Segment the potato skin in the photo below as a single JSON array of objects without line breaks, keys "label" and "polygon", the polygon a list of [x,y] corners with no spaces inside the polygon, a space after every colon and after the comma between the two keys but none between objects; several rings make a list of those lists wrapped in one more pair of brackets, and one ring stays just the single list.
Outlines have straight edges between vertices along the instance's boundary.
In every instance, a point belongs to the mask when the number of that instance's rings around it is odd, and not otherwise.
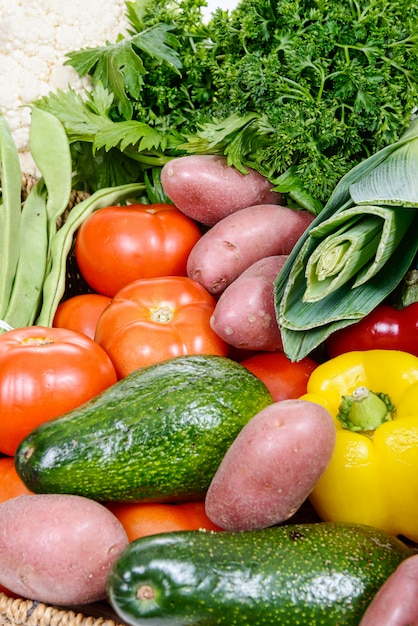
[{"label": "potato skin", "polygon": [[304,400],[284,400],[268,406],[251,419],[241,431],[228,450],[212,480],[206,495],[205,504],[206,513],[211,520],[226,531],[241,531],[262,529],[283,522],[295,513],[310,493],[331,459],[335,444],[335,426],[331,415],[320,405]]},{"label": "potato skin", "polygon": [[218,296],[239,276],[256,261],[269,256],[288,255],[299,238],[313,220],[313,216],[306,211],[292,209],[284,206],[271,204],[260,204],[242,209],[224,218],[201,236],[189,254],[187,265],[187,275],[201,284],[214,296]]},{"label": "potato skin", "polygon": [[128,544],[128,538],[120,522],[105,506],[82,496],[57,494],[36,494],[19,496],[0,504],[0,584],[20,596],[46,603],[65,606],[90,603],[106,598],[106,579],[111,566],[121,552]]},{"label": "potato skin", "polygon": [[224,217],[240,209],[254,204],[269,203],[279,203],[282,199],[281,194],[271,191],[272,184],[264,177],[255,170],[249,168],[247,173],[243,174],[234,167],[228,165],[226,157],[215,155],[189,155],[173,159],[163,166],[161,173],[161,181],[164,191],[171,200],[184,214],[206,226],[212,226]]},{"label": "potato skin", "polygon": [[282,351],[283,347],[280,330],[277,321],[274,304],[274,282],[287,259],[287,255],[277,255],[264,258],[256,262],[248,268],[225,289],[218,300],[210,320],[211,329],[225,341],[236,348],[264,351]]},{"label": "potato skin", "polygon": [[402,562],[394,572],[381,587],[367,609],[361,621],[359,626],[374,626],[378,625],[391,626],[418,626],[418,553]]}]

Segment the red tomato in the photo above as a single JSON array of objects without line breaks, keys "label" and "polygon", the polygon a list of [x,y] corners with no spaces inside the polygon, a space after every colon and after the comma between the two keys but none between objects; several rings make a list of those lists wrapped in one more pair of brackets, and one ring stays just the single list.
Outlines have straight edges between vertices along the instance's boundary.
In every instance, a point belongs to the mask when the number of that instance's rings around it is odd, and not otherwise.
[{"label": "red tomato", "polygon": [[95,340],[108,354],[112,360],[119,378],[122,378],[134,370],[175,356],[191,354],[214,354],[226,356],[229,346],[210,329],[210,319],[215,306],[215,301],[205,288],[195,281],[186,277],[175,276],[139,280],[131,283],[120,291],[101,315],[96,330]]},{"label": "red tomato", "polygon": [[[14,463],[14,459],[10,457],[2,457],[0,460],[0,503],[4,502],[10,499],[23,495],[30,495],[34,492],[30,491],[23,482],[17,473]],[[0,585],[0,593],[4,593],[10,597],[16,598],[19,596],[2,585]]]},{"label": "red tomato", "polygon": [[125,503],[113,502],[106,505],[119,520],[124,528],[130,541],[146,536],[164,532],[171,532],[181,530],[196,530],[200,529],[222,531],[206,515],[204,502],[190,502],[177,504],[157,503]]},{"label": "red tomato", "polygon": [[101,314],[111,301],[110,297],[99,294],[82,294],[70,298],[64,301],[58,306],[53,322],[53,327],[65,328],[80,332],[86,335],[92,339],[94,339],[95,332],[98,320]]},{"label": "red tomato", "polygon": [[326,340],[325,344],[328,355],[332,358],[346,352],[356,350],[384,349],[401,350],[418,356],[418,301],[402,309],[398,309],[386,304],[379,305],[370,313],[358,321],[334,333]]},{"label": "red tomato", "polygon": [[316,368],[317,363],[309,357],[304,358],[298,362],[291,362],[284,353],[258,353],[241,361],[241,364],[263,381],[269,390],[275,402],[287,399],[297,399],[307,391],[307,383],[311,373]]},{"label": "red tomato", "polygon": [[33,493],[28,489],[19,476],[15,468],[13,457],[2,457],[0,460],[0,502],[4,502],[12,498],[22,495],[29,495]]},{"label": "red tomato", "polygon": [[75,253],[78,266],[83,277],[93,290],[104,295],[113,296],[124,286],[137,279],[174,275],[186,276],[187,259],[192,248],[202,234],[198,225],[174,206],[169,204],[136,205],[122,207],[112,206],[97,210],[82,223],[76,238]]},{"label": "red tomato", "polygon": [[109,356],[96,342],[80,333],[70,330],[58,328],[49,328],[33,326],[11,330],[0,336],[0,451],[12,457],[20,441],[33,429],[40,424],[75,408],[116,382],[116,373]]}]

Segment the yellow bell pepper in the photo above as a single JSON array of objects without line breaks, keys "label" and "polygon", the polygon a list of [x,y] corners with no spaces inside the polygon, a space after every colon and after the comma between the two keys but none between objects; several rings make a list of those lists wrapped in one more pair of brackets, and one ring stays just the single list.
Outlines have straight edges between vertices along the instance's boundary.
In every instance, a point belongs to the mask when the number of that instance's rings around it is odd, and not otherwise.
[{"label": "yellow bell pepper", "polygon": [[334,418],[337,432],[335,449],[331,461],[310,496],[311,503],[320,517],[326,521],[344,521],[368,524],[386,531],[394,535],[402,535],[418,543],[418,358],[409,353],[392,350],[369,350],[345,353],[321,364],[313,371],[308,382],[307,393],[301,398],[316,402],[327,408]]}]

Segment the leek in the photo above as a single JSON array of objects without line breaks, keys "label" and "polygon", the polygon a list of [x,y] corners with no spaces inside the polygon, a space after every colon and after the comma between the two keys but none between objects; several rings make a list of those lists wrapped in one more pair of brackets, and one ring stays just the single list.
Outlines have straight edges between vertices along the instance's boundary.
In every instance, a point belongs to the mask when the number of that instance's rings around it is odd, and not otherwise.
[{"label": "leek", "polygon": [[291,360],[300,360],[320,345],[332,332],[355,322],[369,313],[388,296],[403,280],[418,252],[418,120],[416,118],[399,140],[377,152],[348,172],[340,181],[323,209],[297,243],[275,282],[275,305],[277,319],[281,329],[284,351]]}]

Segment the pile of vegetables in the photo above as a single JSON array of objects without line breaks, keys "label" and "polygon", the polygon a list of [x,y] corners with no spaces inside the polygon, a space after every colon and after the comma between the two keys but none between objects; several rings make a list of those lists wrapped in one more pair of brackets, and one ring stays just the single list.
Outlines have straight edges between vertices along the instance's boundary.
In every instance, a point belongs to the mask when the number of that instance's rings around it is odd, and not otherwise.
[{"label": "pile of vegetables", "polygon": [[[318,216],[311,230],[300,241],[277,281],[275,292],[275,315],[281,328],[284,351],[293,361],[307,356],[336,331],[367,315],[396,289],[414,263],[417,250],[414,236],[416,212],[408,210],[416,200],[413,153],[417,126],[409,128],[417,99],[417,13],[412,2],[363,2],[344,5],[256,0],[243,0],[232,12],[217,10],[205,24],[199,0],[187,0],[175,6],[156,0],[127,2],[127,15],[132,28],[128,35],[102,47],[73,51],[67,62],[83,76],[90,75],[94,89],[83,97],[71,90],[59,91],[37,101],[36,106],[60,118],[70,142],[75,186],[89,190],[134,181],[145,182],[154,202],[167,200],[160,182],[161,173],[174,157],[193,154],[221,155],[241,173],[259,172],[287,204]],[[166,193],[177,203],[165,176]],[[339,261],[350,255],[350,266],[343,261]]]},{"label": "pile of vegetables", "polygon": [[[0,246],[0,581],[9,593],[62,606],[108,600],[120,618],[135,626],[151,623],[266,624],[328,621],[365,626],[385,613],[387,626],[393,626],[401,609],[406,620],[417,620],[416,557],[408,544],[418,542],[417,481],[418,298],[416,288],[418,193],[416,183],[418,120],[412,118],[417,97],[417,13],[414,2],[334,3],[244,0],[230,13],[219,8],[205,24],[199,0],[182,0],[176,6],[157,0],[126,2],[132,32],[100,48],[73,51],[68,62],[83,76],[89,75],[94,88],[82,97],[69,87],[31,104],[30,149],[41,176],[23,200],[18,154],[5,118],[0,114],[1,229]],[[296,522],[306,503],[315,512],[317,524]],[[400,607],[396,594],[408,578],[407,601]],[[86,194],[72,206],[74,190]],[[98,543],[97,526],[107,532]]]},{"label": "pile of vegetables", "polygon": [[[9,419],[0,422],[0,445],[6,461],[14,459],[15,494],[0,505],[0,526],[4,540],[0,545],[0,583],[13,593],[55,604],[79,604],[107,598],[119,616],[135,626],[146,623],[150,602],[160,588],[149,577],[146,589],[132,577],[137,550],[146,550],[151,561],[165,537],[171,542],[174,529],[189,548],[178,556],[201,577],[208,575],[208,560],[199,556],[201,528],[216,531],[208,538],[220,567],[213,609],[217,615],[237,613],[240,624],[256,619],[251,611],[243,609],[242,576],[264,581],[277,562],[255,559],[262,531],[268,530],[261,546],[283,545],[289,560],[282,563],[298,587],[341,567],[347,572],[344,555],[353,553],[359,541],[370,558],[362,567],[365,585],[360,592],[334,598],[325,615],[356,625],[369,606],[373,617],[372,598],[393,573],[397,589],[404,579],[399,566],[414,556],[409,547],[394,536],[398,534],[417,542],[415,507],[393,519],[393,502],[401,511],[408,501],[396,482],[384,491],[373,479],[382,462],[415,493],[415,448],[404,447],[404,437],[414,442],[418,356],[397,350],[396,335],[384,349],[350,352],[318,363],[309,356],[293,362],[283,352],[280,327],[274,315],[274,284],[293,252],[316,219],[309,211],[283,206],[283,196],[275,192],[266,204],[259,204],[252,185],[248,197],[240,184],[241,203],[231,208],[222,191],[225,180],[249,180],[219,156],[211,160],[206,185],[196,184],[196,171],[205,172],[206,154],[167,162],[160,175],[165,195],[177,193],[177,203],[144,203],[144,184],[127,185],[135,197],[125,205],[102,206],[90,203],[100,190],[71,210],[93,206],[87,213],[81,212],[76,231],[66,234],[87,286],[84,293],[62,299],[53,310],[53,328],[39,324],[6,331],[0,339],[0,364],[5,384],[0,386],[0,403],[9,405]],[[194,497],[202,507],[192,530],[185,522],[143,530],[146,515],[172,516],[177,507],[191,507]],[[221,538],[237,536],[251,568],[234,571],[238,585],[228,604],[222,590],[235,554]],[[309,610],[302,596],[290,602],[285,593],[266,604],[259,615],[275,624],[278,615]],[[314,562],[306,544],[296,568],[292,548],[296,537],[309,538],[313,526],[319,526],[315,541],[327,542],[328,549]],[[349,397],[360,389],[367,390],[372,401],[365,420],[348,425]],[[193,606],[183,602],[182,585],[173,585],[167,600],[174,609],[169,618],[196,619]],[[55,521],[70,508],[72,529],[84,526],[77,542],[68,542],[66,526],[50,522],[49,510],[56,510]],[[96,524],[109,524],[109,561],[96,551]],[[309,499],[323,523],[297,524],[292,520]],[[37,550],[34,535],[49,543],[53,525],[55,566]],[[351,477],[362,469],[368,481],[364,500],[358,497],[358,483]],[[109,368],[106,380],[93,359],[93,347]],[[319,618],[323,610],[321,603],[308,606],[312,620]],[[264,202],[265,180],[257,177],[259,198]],[[39,557],[43,563],[34,576],[27,571]],[[74,392],[87,386],[90,399],[82,400]],[[58,398],[70,404],[51,404],[52,383]],[[265,268],[278,258],[281,264],[270,275]],[[340,531],[354,543],[334,543]],[[359,446],[358,466],[353,467],[353,446]],[[84,366],[92,382],[76,377]],[[161,562],[162,572],[170,568],[169,553]],[[79,558],[86,553],[100,573]],[[346,463],[345,441],[349,438],[350,468]],[[66,318],[65,311],[79,311],[79,318]],[[219,307],[228,295],[227,317]],[[380,461],[369,436],[379,443]],[[230,328],[223,339],[217,331],[218,327]],[[385,362],[381,379],[373,371]],[[45,497],[52,497],[45,520]],[[105,388],[99,392],[92,384],[100,380]],[[60,265],[61,282],[65,284],[65,266]],[[194,218],[187,215],[192,195]],[[231,311],[238,322],[232,333]],[[415,302],[404,309],[403,314],[416,308]],[[66,232],[66,222],[53,235]],[[368,441],[369,458],[365,465],[365,448]],[[341,406],[348,406],[340,423]],[[76,382],[71,392],[68,376]],[[354,497],[358,506],[346,506]],[[376,504],[370,508],[370,491]],[[51,378],[51,358],[56,370]]]}]

